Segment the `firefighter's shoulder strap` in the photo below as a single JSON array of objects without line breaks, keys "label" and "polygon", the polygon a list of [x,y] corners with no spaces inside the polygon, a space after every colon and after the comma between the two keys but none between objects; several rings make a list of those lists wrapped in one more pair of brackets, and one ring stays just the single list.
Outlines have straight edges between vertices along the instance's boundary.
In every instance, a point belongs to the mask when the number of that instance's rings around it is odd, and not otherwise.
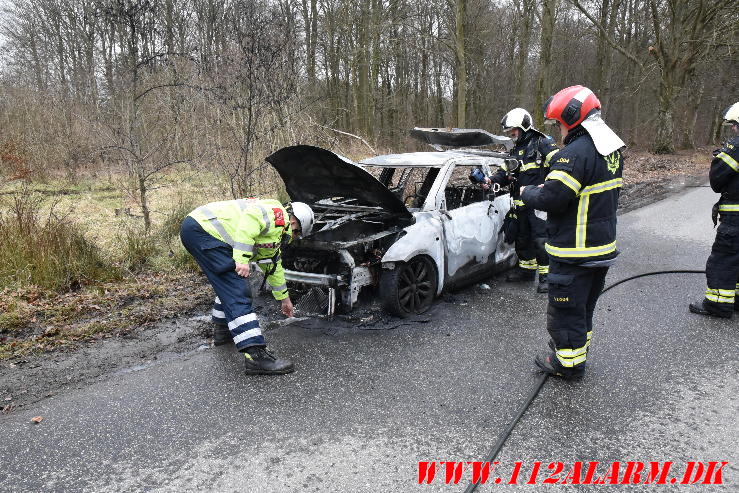
[{"label": "firefighter's shoulder strap", "polygon": [[269,268],[265,270],[262,282],[260,286],[259,291],[261,293],[269,276],[273,275],[277,268],[277,264],[281,259],[281,249],[278,249],[275,254],[271,258],[271,264]]}]

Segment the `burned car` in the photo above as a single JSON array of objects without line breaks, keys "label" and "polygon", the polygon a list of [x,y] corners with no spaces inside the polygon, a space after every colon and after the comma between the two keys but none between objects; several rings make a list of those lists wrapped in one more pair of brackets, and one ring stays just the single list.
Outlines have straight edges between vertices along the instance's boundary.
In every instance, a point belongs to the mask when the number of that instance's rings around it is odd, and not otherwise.
[{"label": "burned car", "polygon": [[515,264],[516,258],[512,245],[506,244],[500,231],[504,218],[510,207],[510,195],[502,190],[486,190],[468,180],[472,170],[478,168],[488,175],[507,159],[507,154],[478,146],[510,145],[509,139],[478,130],[460,130],[414,129],[411,134],[434,147],[434,151],[376,156],[357,163],[323,148],[301,145],[284,148],[265,158],[280,174],[291,200],[308,203],[316,213],[313,233],[292,243],[283,253],[283,264],[292,289],[318,287],[325,290],[329,314],[350,311],[363,290],[375,290],[387,311],[400,317],[425,312],[442,291],[477,281]]}]

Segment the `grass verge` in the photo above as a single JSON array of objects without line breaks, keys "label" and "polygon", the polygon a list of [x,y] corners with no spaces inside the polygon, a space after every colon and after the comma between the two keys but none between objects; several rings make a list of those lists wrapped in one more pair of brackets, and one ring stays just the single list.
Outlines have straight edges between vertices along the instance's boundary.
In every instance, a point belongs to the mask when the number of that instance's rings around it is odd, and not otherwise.
[{"label": "grass verge", "polygon": [[203,276],[184,273],[148,273],[133,277],[128,277],[121,280],[83,287],[77,291],[64,294],[32,288],[0,290],[0,360],[19,358],[29,354],[38,354],[76,345],[81,342],[128,334],[140,328],[164,319],[180,316],[202,301],[206,286]]}]

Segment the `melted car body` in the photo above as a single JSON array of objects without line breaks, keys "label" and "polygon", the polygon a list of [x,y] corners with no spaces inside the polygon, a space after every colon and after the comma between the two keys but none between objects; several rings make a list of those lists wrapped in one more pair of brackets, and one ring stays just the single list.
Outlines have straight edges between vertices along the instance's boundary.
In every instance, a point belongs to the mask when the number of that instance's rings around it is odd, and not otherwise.
[{"label": "melted car body", "polygon": [[[440,149],[447,140],[434,129],[414,129],[415,137],[430,143],[438,150],[377,156],[357,163],[323,148],[302,145],[283,148],[267,158],[280,175],[292,200],[308,203],[314,211],[316,223],[311,234],[294,242],[282,252],[287,281],[294,285],[319,287],[328,290],[328,313],[333,315],[334,310],[351,311],[362,290],[371,290],[382,299],[384,308],[398,317],[426,311],[442,291],[486,278],[496,271],[510,267],[515,261],[514,248],[502,240],[501,227],[511,202],[508,193],[495,193],[469,181],[468,176],[476,167],[488,175],[508,158],[504,153],[479,149]],[[490,145],[482,131],[474,129],[474,145]],[[451,136],[455,143],[465,143],[464,130],[456,130]],[[505,138],[485,133],[498,144],[506,144]]]}]

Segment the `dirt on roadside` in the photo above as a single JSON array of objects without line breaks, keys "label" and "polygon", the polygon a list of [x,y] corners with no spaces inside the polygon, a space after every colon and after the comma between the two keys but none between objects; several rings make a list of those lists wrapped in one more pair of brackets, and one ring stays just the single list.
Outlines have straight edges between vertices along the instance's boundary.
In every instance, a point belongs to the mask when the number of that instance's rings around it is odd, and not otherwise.
[{"label": "dirt on roadside", "polygon": [[647,205],[662,199],[671,194],[690,188],[705,185],[708,181],[708,171],[712,157],[709,149],[697,149],[699,150],[684,151],[671,155],[657,155],[642,151],[627,151],[625,156],[624,183],[619,202],[619,212],[624,213]]},{"label": "dirt on roadside", "polygon": [[[34,344],[20,355],[0,359],[0,408],[5,414],[28,407],[44,399],[75,388],[80,388],[116,372],[137,371],[173,358],[180,358],[194,351],[209,349],[211,342],[212,328],[209,312],[213,294],[204,277],[199,274],[182,274],[180,281],[162,276],[160,289],[147,296],[137,295],[111,300],[104,310],[116,310],[121,317],[131,313],[134,318],[125,323],[119,317],[108,322],[120,325],[120,330],[107,331],[87,337],[69,338],[62,344],[44,344],[45,327],[38,324],[24,336]],[[710,149],[660,156],[638,151],[628,151],[620,204],[621,212],[633,210],[690,187],[701,186],[707,183]],[[256,307],[267,330],[281,325],[281,316],[266,297],[261,297]],[[99,307],[77,301],[77,305],[89,311],[90,317],[104,318]],[[358,317],[357,323],[366,323],[365,318]],[[75,300],[66,300],[73,305]]]}]

